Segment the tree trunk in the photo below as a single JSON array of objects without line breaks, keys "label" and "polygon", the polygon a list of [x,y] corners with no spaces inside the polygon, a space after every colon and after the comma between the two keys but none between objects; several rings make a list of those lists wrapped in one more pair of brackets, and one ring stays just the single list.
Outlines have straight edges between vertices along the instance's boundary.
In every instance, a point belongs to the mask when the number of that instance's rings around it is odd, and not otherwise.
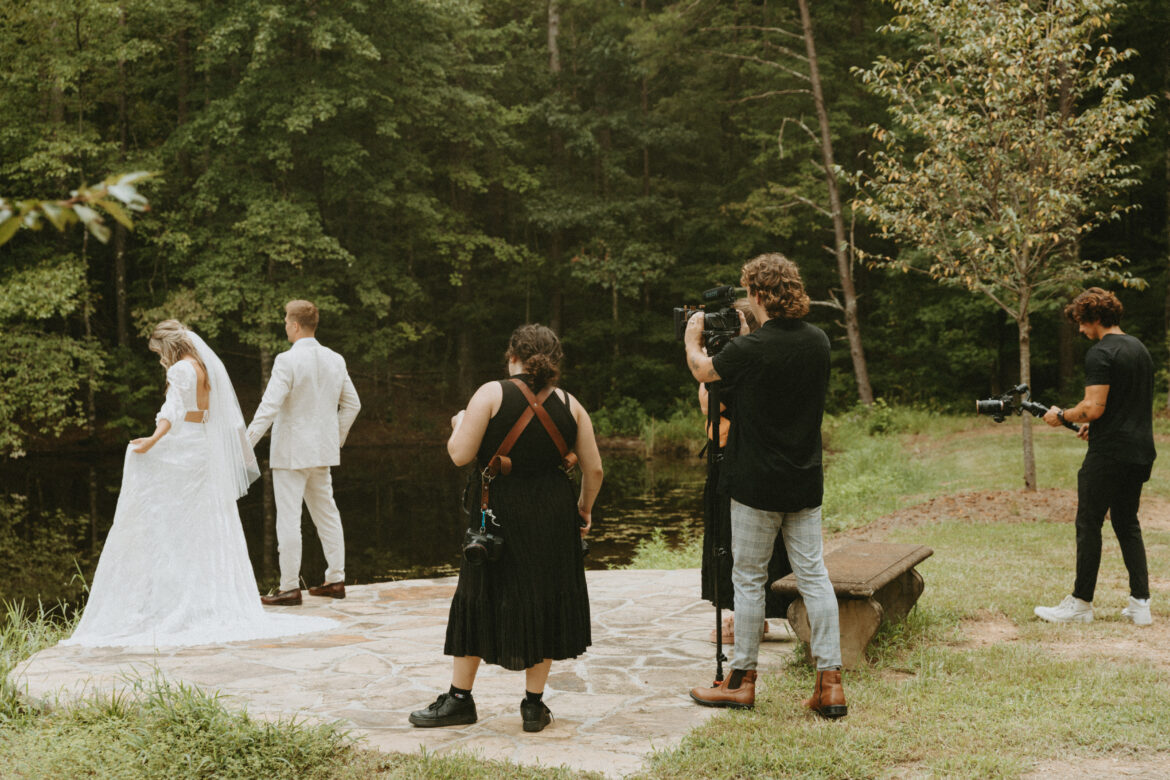
[{"label": "tree trunk", "polygon": [[463,404],[467,401],[475,391],[473,366],[474,354],[474,345],[468,328],[464,327],[459,329],[457,337],[457,364],[458,368],[457,387]]},{"label": "tree trunk", "polygon": [[[1165,234],[1166,246],[1170,250],[1170,147],[1165,152],[1164,168],[1165,172],[1165,189],[1167,196],[1164,219],[1165,223]],[[1167,287],[1165,301],[1165,334],[1168,345],[1170,342],[1170,265],[1166,268],[1167,278]],[[1170,53],[1166,53],[1164,48],[1164,57],[1166,72],[1166,82],[1168,90],[1170,90]],[[1168,389],[1166,408],[1170,411],[1170,389]]]},{"label": "tree trunk", "polygon": [[[643,144],[642,151],[642,197],[648,197],[650,193],[650,151],[648,145]],[[648,77],[643,75],[641,82],[641,116],[644,126],[648,121],[649,111],[648,88]],[[642,17],[646,16],[647,7],[646,0],[641,0]]]},{"label": "tree trunk", "polygon": [[[1030,322],[1028,310],[1028,300],[1025,296],[1020,303],[1020,315],[1017,321],[1019,336],[1020,383],[1031,386],[1030,369]],[[1037,484],[1032,429],[1032,418],[1030,414],[1026,413],[1021,415],[1022,423],[1023,457],[1025,490],[1036,491]]]},{"label": "tree trunk", "polygon": [[[83,296],[83,325],[87,350],[94,350],[98,344],[93,332],[92,323],[93,312],[91,291],[88,279],[88,254],[89,232],[85,231],[82,238],[82,265],[86,270],[86,274]],[[96,432],[96,389],[97,377],[92,361],[88,364],[86,387],[86,431],[88,442],[94,443]]]},{"label": "tree trunk", "polygon": [[861,338],[856,295],[852,274],[851,259],[846,249],[847,245],[845,228],[837,182],[834,170],[835,166],[828,117],[822,90],[808,4],[808,0],[798,0],[809,67],[810,82],[820,129],[822,154],[834,231],[834,249],[844,302],[844,318],[860,402],[870,406],[874,400]]},{"label": "tree trunk", "polygon": [[[176,34],[176,68],[178,72],[176,126],[181,127],[188,122],[188,104],[191,88],[191,75],[190,66],[191,62],[188,36],[186,26],[181,26]],[[191,176],[190,155],[185,145],[177,152],[177,160],[183,180],[189,180]]]},{"label": "tree trunk", "polygon": [[114,264],[116,311],[116,334],[118,347],[129,347],[129,334],[128,301],[126,285],[126,253],[127,229],[120,223],[114,223],[114,250],[115,260]]},{"label": "tree trunk", "polygon": [[615,275],[611,291],[611,312],[613,333],[612,356],[614,363],[611,373],[611,388],[616,388],[617,382],[617,364],[620,357],[620,342],[619,329],[620,325],[619,306],[619,296],[618,283]]},{"label": "tree trunk", "polygon": [[[465,404],[476,389],[475,352],[470,323],[465,321],[464,325],[458,329],[456,340],[456,387],[460,404]],[[464,277],[463,284],[458,288],[457,301],[465,311],[471,304],[471,289],[470,268],[467,276]]]},{"label": "tree trunk", "polygon": [[96,468],[90,465],[88,475],[90,538],[90,554],[93,555],[97,553],[98,487],[98,482]]},{"label": "tree trunk", "polygon": [[[115,259],[114,266],[116,310],[116,338],[119,347],[129,347],[129,326],[126,281],[126,253],[127,231],[121,223],[114,223],[114,249]],[[129,133],[127,83],[124,58],[120,57],[117,62],[118,86],[117,105],[119,125],[120,163],[124,164],[127,156]],[[126,23],[124,8],[119,7],[119,26],[124,34]]]},{"label": "tree trunk", "polygon": [[[554,228],[551,232],[548,249],[549,267],[552,273],[552,288],[550,295],[549,327],[559,336],[563,331],[563,300],[561,263],[564,244],[564,238],[559,228]],[[560,16],[560,7],[559,0],[549,0],[547,29],[549,58],[549,70],[551,74],[554,92],[560,89],[560,76],[562,69],[559,50]],[[550,167],[558,177],[563,170],[565,157],[563,140],[559,131],[553,130],[550,135],[551,154]]]}]

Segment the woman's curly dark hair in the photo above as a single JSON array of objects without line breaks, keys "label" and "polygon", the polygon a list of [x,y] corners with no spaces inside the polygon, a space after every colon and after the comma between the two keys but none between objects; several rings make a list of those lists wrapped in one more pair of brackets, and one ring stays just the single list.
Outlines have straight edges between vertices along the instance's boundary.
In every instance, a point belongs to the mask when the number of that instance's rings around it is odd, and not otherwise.
[{"label": "woman's curly dark hair", "polygon": [[563,357],[563,350],[555,333],[547,327],[539,324],[525,324],[515,329],[511,335],[505,356],[507,360],[515,359],[521,362],[525,374],[531,376],[533,389],[537,391],[556,381],[559,375],[559,367]]},{"label": "woman's curly dark hair", "polygon": [[794,320],[804,317],[810,310],[810,299],[805,291],[799,270],[795,264],[780,253],[768,253],[756,257],[743,266],[740,284],[759,297],[770,318]]},{"label": "woman's curly dark hair", "polygon": [[1065,316],[1072,322],[1078,324],[1095,322],[1107,328],[1119,325],[1123,312],[1123,306],[1115,294],[1098,287],[1090,287],[1079,295],[1069,304],[1064,309]]}]

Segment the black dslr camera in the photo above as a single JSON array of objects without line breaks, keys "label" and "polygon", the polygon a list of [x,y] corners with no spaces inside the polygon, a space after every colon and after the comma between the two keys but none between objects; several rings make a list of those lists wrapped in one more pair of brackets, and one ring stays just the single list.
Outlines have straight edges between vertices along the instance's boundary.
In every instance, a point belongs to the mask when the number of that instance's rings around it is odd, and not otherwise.
[{"label": "black dslr camera", "polygon": [[470,528],[466,530],[462,552],[464,559],[469,563],[478,565],[488,561],[496,562],[500,558],[504,542],[504,538],[489,531]]},{"label": "black dslr camera", "polygon": [[701,312],[703,316],[704,326],[703,336],[708,356],[714,356],[733,338],[739,335],[741,327],[739,313],[732,305],[744,289],[730,286],[722,286],[707,290],[701,294],[703,303],[697,306],[674,307],[673,312],[674,325],[676,340],[684,339],[686,326],[691,316]]},{"label": "black dslr camera", "polygon": [[[991,416],[998,424],[1004,422],[1005,418],[1013,414],[1020,415],[1025,411],[1036,417],[1042,418],[1048,411],[1049,407],[1030,400],[1028,384],[1020,384],[996,398],[980,400],[976,401],[976,414]],[[1079,431],[1080,427],[1072,422],[1064,421],[1064,426],[1075,431]]]},{"label": "black dslr camera", "polygon": [[1043,417],[1048,410],[1046,406],[1029,400],[1029,389],[1027,384],[1020,384],[996,398],[975,401],[977,414],[990,416],[998,423],[1002,423],[1006,417],[1014,414],[1019,415],[1026,411],[1038,417]]}]

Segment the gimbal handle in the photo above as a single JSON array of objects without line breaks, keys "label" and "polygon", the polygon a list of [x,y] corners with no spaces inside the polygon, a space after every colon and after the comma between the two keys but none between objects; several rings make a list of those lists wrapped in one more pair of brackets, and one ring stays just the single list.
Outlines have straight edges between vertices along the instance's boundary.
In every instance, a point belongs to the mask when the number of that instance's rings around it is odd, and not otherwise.
[{"label": "gimbal handle", "polygon": [[[1049,407],[1037,402],[1022,399],[1020,403],[1020,408],[1027,411],[1036,417],[1043,418],[1048,411]],[[1063,426],[1075,432],[1080,432],[1080,426],[1068,420],[1063,420]]]}]

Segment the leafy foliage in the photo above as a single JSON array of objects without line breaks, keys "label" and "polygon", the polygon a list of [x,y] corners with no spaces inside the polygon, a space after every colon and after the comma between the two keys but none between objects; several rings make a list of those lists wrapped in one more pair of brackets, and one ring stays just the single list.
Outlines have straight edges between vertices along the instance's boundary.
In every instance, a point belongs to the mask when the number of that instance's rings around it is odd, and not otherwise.
[{"label": "leafy foliage", "polygon": [[[591,410],[632,398],[649,416],[665,416],[695,391],[671,332],[670,310],[714,285],[734,282],[744,259],[779,248],[799,263],[814,300],[830,302],[840,284],[823,203],[824,181],[806,84],[794,4],[648,1],[642,3],[368,0],[284,5],[255,0],[196,3],[189,0],[31,0],[0,7],[0,189],[6,196],[62,193],[114,171],[149,171],[151,210],[109,188],[142,182],[115,180],[55,203],[5,200],[2,230],[79,218],[91,229],[26,231],[0,248],[0,452],[52,446],[51,437],[108,436],[148,417],[158,369],[137,337],[159,318],[177,316],[203,332],[227,360],[246,407],[258,396],[266,365],[283,346],[280,306],[294,296],[314,299],[323,310],[322,339],[346,355],[372,421],[425,429],[428,415],[445,420],[479,382],[498,376],[507,332],[524,320],[556,326],[565,344],[564,384]],[[847,217],[851,242],[895,257],[894,239],[914,238],[915,252],[896,253],[897,265],[926,269],[964,247],[1032,245],[1034,262],[1080,250],[1076,274],[1124,254],[1157,291],[1164,276],[1164,135],[1131,141],[1150,106],[1125,96],[1162,91],[1157,39],[1139,20],[1162,12],[1147,0],[1126,11],[1104,2],[1076,22],[1083,38],[1117,30],[1117,43],[1063,53],[1058,62],[1098,81],[1069,83],[1076,122],[1050,111],[1032,127],[1016,109],[1040,69],[1018,64],[1035,53],[1006,40],[1036,17],[1072,24],[1033,3],[996,29],[978,26],[1001,4],[969,2],[965,33],[982,36],[963,57],[996,53],[985,80],[938,92],[959,118],[923,130],[969,135],[967,148],[995,140],[963,112],[977,96],[996,100],[1008,134],[1037,151],[1038,168],[1013,174],[1014,186],[1049,177],[1032,195],[1052,215],[1087,209],[1048,240],[1049,226],[986,229],[976,200],[953,232],[919,233]],[[934,288],[924,276],[858,266],[853,272],[874,393],[888,399],[957,402],[965,387],[997,385],[1016,353],[990,308],[962,306],[978,333],[963,339],[955,294]],[[843,184],[927,147],[903,126],[878,141],[866,127],[893,128],[886,100],[849,75],[852,68],[908,68],[919,41],[908,19],[920,8],[829,0],[816,4],[814,19],[829,129]],[[810,318],[834,339],[833,405],[848,409],[856,397],[840,308],[816,306]],[[1044,310],[1035,333],[1041,380],[1072,373],[1057,365],[1055,312]],[[1161,336],[1163,295],[1124,293],[1137,328]],[[1103,197],[1131,179],[1141,179],[1140,197]],[[1059,130],[1076,140],[1054,150],[1038,145]],[[922,209],[955,207],[950,196],[922,201]],[[998,152],[1003,167],[1024,154],[1009,146]],[[1035,281],[1045,294],[1061,293],[1056,279]],[[1150,127],[1164,127],[1166,109],[1158,103]],[[1083,167],[1067,164],[1078,148],[1090,158]],[[875,33],[893,15],[894,36]],[[948,158],[928,158],[939,177]],[[1146,56],[1131,58],[1121,36]],[[1112,171],[1091,188],[1091,172]]]},{"label": "leafy foliage", "polygon": [[1132,78],[1117,69],[1135,53],[1102,44],[1115,2],[1087,0],[1011,4],[974,0],[938,6],[925,0],[898,0],[897,15],[885,30],[914,40],[912,59],[896,61],[884,56],[860,74],[862,81],[891,104],[892,127],[874,126],[873,133],[886,147],[875,155],[875,169],[856,205],[888,235],[920,251],[898,259],[902,266],[921,260],[932,277],[960,283],[989,296],[1016,320],[1025,320],[1032,297],[1062,290],[1121,265],[1119,257],[1089,258],[1080,256],[1076,243],[1092,229],[1132,208],[1111,198],[1135,183],[1136,167],[1124,161],[1125,148],[1144,131],[1154,100],[1127,97]]}]

